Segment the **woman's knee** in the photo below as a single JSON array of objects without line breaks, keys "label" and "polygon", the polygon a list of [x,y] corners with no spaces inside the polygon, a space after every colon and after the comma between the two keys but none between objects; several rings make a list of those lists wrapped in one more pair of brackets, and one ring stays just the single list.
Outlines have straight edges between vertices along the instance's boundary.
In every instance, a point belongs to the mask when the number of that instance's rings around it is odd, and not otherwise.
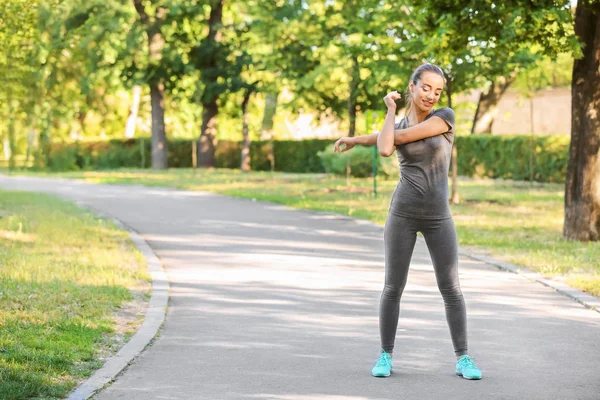
[{"label": "woman's knee", "polygon": [[386,284],[384,287],[382,295],[388,299],[393,300],[398,300],[401,298],[404,288],[404,286],[393,285],[391,284]]},{"label": "woman's knee", "polygon": [[445,303],[449,303],[462,302],[464,298],[461,289],[459,285],[456,285],[448,287],[439,287],[440,293],[441,293]]}]

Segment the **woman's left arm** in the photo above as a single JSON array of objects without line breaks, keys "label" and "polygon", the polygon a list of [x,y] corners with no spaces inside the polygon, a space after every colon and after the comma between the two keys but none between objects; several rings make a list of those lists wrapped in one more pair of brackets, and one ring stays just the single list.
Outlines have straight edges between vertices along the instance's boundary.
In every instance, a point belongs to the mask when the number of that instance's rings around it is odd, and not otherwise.
[{"label": "woman's left arm", "polygon": [[452,128],[445,120],[438,116],[434,116],[420,123],[408,128],[394,131],[394,142],[395,146],[420,140],[426,138],[436,136],[447,132]]}]

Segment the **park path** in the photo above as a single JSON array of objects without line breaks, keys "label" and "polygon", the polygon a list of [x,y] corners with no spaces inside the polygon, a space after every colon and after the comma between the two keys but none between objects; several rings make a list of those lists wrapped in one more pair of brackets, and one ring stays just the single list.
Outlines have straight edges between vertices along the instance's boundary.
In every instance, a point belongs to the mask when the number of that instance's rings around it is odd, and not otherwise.
[{"label": "park path", "polygon": [[382,227],[341,216],[289,209],[283,206],[207,193],[121,185],[97,185],[75,181],[0,176],[0,188],[44,192],[61,196],[118,219],[139,233],[159,256],[171,284],[169,307],[165,323],[158,337],[114,383],[94,397],[99,400],[204,399],[326,400],[459,399],[600,399],[600,314],[588,309],[549,288],[475,260],[460,258],[460,279],[467,304],[470,351],[485,375],[482,381],[467,381],[454,375],[455,360],[441,300],[426,247],[420,239],[417,243],[402,304],[395,354],[395,371],[389,379],[371,378],[370,369],[378,351],[378,302],[383,283]]}]

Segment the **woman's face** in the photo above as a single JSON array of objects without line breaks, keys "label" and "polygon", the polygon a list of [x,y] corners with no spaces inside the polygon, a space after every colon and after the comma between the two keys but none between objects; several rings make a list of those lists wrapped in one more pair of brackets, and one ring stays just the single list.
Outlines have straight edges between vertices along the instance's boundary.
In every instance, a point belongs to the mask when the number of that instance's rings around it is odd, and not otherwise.
[{"label": "woman's face", "polygon": [[426,72],[421,75],[421,79],[417,81],[417,84],[410,82],[410,88],[412,95],[413,106],[424,112],[428,112],[436,105],[440,98],[444,85],[444,80],[439,74],[431,72]]}]

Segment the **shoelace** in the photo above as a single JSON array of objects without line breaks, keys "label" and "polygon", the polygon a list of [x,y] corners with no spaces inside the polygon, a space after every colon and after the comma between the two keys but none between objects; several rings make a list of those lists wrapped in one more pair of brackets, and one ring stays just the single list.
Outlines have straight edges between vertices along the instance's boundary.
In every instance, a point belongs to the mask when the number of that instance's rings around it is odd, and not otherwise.
[{"label": "shoelace", "polygon": [[461,358],[460,363],[461,367],[466,368],[476,368],[476,367],[473,361],[470,357],[466,357],[462,359]]},{"label": "shoelace", "polygon": [[390,364],[390,360],[389,357],[381,356],[377,362],[376,366],[386,366]]}]

